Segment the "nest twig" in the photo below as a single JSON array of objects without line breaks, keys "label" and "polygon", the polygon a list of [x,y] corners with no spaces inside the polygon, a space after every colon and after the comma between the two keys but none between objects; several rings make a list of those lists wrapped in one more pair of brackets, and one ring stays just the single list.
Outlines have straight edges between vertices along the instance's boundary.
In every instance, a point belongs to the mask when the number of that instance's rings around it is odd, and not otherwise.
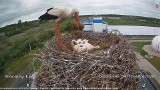
[{"label": "nest twig", "polygon": [[137,58],[132,47],[122,35],[120,35],[113,33],[83,33],[83,38],[87,39],[93,44],[97,44],[101,47],[99,50],[93,51],[86,53],[73,53],[71,48],[70,45],[71,40],[74,38],[72,35],[67,35],[63,38],[64,42],[64,44],[71,50],[68,52],[61,52],[58,48],[56,40],[54,39],[46,45],[41,55],[37,57],[37,59],[43,61],[43,64],[40,71],[38,73],[36,80],[36,84],[37,88],[78,88],[85,89],[89,88],[92,89],[96,88],[111,89],[115,89],[113,88],[119,89],[136,90],[139,80],[138,78],[134,77],[129,77],[126,75],[132,76],[139,75],[139,69],[136,63]]}]

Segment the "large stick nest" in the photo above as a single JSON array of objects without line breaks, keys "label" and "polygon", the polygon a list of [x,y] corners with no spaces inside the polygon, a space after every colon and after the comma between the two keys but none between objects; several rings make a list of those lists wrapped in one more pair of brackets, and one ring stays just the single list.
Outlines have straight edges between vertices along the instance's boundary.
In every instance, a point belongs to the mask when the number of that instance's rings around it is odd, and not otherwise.
[{"label": "large stick nest", "polygon": [[139,80],[137,77],[130,77],[132,76],[139,75],[139,69],[136,63],[137,58],[132,47],[122,35],[117,34],[117,31],[111,31],[113,32],[103,33],[82,33],[82,38],[88,39],[91,44],[94,45],[98,45],[101,47],[100,49],[91,51],[87,53],[77,53],[73,52],[70,44],[71,40],[75,38],[73,35],[67,35],[63,36],[64,43],[68,49],[71,49],[69,51],[65,52],[60,51],[56,39],[54,39],[46,45],[44,49],[41,54],[37,58],[37,59],[42,61],[44,63],[43,64],[39,72],[38,72],[35,84],[36,84],[37,88],[73,88],[82,88],[84,89],[89,88],[91,89],[96,88],[111,89],[109,88],[116,89],[121,89],[136,90]]}]

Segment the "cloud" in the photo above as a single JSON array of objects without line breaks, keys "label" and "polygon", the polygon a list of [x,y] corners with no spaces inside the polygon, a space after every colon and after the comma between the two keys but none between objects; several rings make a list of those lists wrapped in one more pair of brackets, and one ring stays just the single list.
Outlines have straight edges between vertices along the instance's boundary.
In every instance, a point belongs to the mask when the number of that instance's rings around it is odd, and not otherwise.
[{"label": "cloud", "polygon": [[38,18],[41,14],[45,13],[46,9],[47,9],[54,6],[73,6],[79,9],[80,10],[80,14],[82,15],[91,14],[89,15],[96,14],[116,14],[133,15],[140,16],[153,17],[160,18],[160,9],[156,8],[155,9],[155,4],[154,0],[0,0],[0,26],[4,26],[8,24],[14,23],[21,19],[22,21],[29,20],[34,20]]}]

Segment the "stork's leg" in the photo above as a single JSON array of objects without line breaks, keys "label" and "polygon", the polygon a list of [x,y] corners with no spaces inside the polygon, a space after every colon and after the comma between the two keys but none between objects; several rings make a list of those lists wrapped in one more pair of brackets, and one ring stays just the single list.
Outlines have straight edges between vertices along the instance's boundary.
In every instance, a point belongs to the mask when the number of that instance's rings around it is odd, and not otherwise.
[{"label": "stork's leg", "polygon": [[58,40],[59,47],[63,50],[64,46],[62,42],[61,35],[60,34],[60,30],[59,23],[57,23],[56,26],[56,36]]}]

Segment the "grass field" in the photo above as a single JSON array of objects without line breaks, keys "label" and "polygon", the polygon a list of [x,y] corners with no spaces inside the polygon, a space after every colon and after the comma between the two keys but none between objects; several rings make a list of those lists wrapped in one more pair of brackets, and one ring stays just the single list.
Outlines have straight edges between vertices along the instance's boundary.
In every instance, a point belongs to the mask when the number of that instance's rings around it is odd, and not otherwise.
[{"label": "grass field", "polygon": [[127,20],[123,19],[105,19],[104,21],[108,22],[109,25],[126,25],[139,26],[147,26],[156,27],[160,27],[160,24],[156,23],[147,22],[134,20],[127,19],[129,20],[125,19]]},{"label": "grass field", "polygon": [[16,83],[17,79],[10,79],[3,77],[6,75],[20,75],[24,76],[23,75],[25,76],[26,74],[33,73],[33,68],[35,68],[35,71],[38,71],[41,65],[41,62],[39,61],[34,62],[36,63],[32,63],[32,58],[34,57],[34,53],[38,53],[39,52],[37,48],[36,50],[33,50],[33,51],[26,54],[22,57],[18,58],[17,59],[12,61],[13,62],[8,63],[7,67],[5,68],[5,72],[2,72],[4,73],[0,75],[0,87],[13,87]]},{"label": "grass field", "polygon": [[[14,49],[11,49],[15,51],[21,49],[19,48],[23,48],[23,43],[27,43],[24,41],[23,40],[31,38],[31,37],[37,39],[35,40],[39,40],[39,44],[40,44],[44,45],[46,41],[51,39],[47,37],[44,36],[46,35],[44,34],[49,35],[45,33],[48,33],[49,31],[53,32],[54,26],[54,24],[50,23],[46,23],[48,24],[43,24],[37,27],[31,28],[28,30],[26,30],[23,32],[9,37],[1,38],[0,43],[0,62],[3,57],[1,57],[5,55],[7,58],[7,54],[9,57],[9,53],[13,51],[10,50],[12,47],[15,47]],[[32,59],[34,55],[34,53],[38,53],[40,51],[37,51],[43,47],[44,46],[38,46],[30,52],[31,51],[24,53],[26,52],[20,52],[18,53],[23,53],[25,54],[17,58],[13,58],[8,61],[4,69],[2,73],[1,71],[0,78],[0,87],[13,87],[16,82],[16,79],[8,79],[3,77],[6,75],[23,75],[30,72],[31,68]],[[36,70],[41,66],[40,62],[35,62]],[[15,46],[15,42],[16,43],[20,41],[22,41],[22,45],[21,44],[17,44],[20,46]],[[6,44],[9,42],[13,43],[11,44],[13,45]],[[28,49],[29,51],[29,46]]]},{"label": "grass field", "polygon": [[6,68],[4,73],[1,75],[0,80],[0,87],[13,87],[15,84],[17,79],[10,79],[3,77],[6,75],[23,75],[27,72],[29,68],[28,65],[31,63],[32,57],[31,55],[26,55],[9,63],[8,64]]},{"label": "grass field", "polygon": [[[35,53],[39,53],[39,50],[43,48],[43,47],[46,43],[48,41],[52,39],[54,35],[55,24],[53,22],[51,23],[46,23],[39,25],[41,26],[31,28],[21,33],[19,33],[9,37],[1,38],[0,43],[1,47],[0,48],[0,60],[1,62],[1,58],[4,59],[1,56],[9,56],[10,52],[14,51],[13,55],[14,54],[17,54],[21,56],[14,58],[10,58],[5,66],[4,70],[3,71],[0,75],[0,87],[13,87],[16,82],[16,79],[7,79],[3,77],[6,75],[22,75],[24,74],[33,72],[33,67],[31,67],[32,63],[32,59]],[[28,47],[30,46],[26,46],[27,44],[27,42],[34,41],[35,39],[37,43],[35,48],[32,49],[34,50],[28,51],[31,48]],[[41,62],[37,61],[35,63],[35,67],[36,71],[40,68],[41,64]],[[63,22],[65,23],[61,24],[61,32],[66,32],[64,29],[67,23],[70,23],[68,22]],[[12,43],[12,45],[6,44],[10,42]],[[25,49],[23,50],[23,49],[23,48],[27,48]],[[70,21],[73,22],[73,20]],[[20,51],[22,49],[23,51]],[[24,50],[28,50],[26,51],[24,51]]]},{"label": "grass field", "polygon": [[154,57],[150,59],[146,59],[160,72],[160,57],[158,57],[154,56]]},{"label": "grass field", "polygon": [[150,59],[146,58],[145,57],[145,55],[148,53],[146,52],[142,49],[144,45],[150,45],[151,43],[151,41],[147,41],[149,42],[132,42],[132,45],[136,48],[137,52],[139,52],[143,57],[147,60],[160,72],[160,58],[155,56],[152,56],[154,57]]}]

